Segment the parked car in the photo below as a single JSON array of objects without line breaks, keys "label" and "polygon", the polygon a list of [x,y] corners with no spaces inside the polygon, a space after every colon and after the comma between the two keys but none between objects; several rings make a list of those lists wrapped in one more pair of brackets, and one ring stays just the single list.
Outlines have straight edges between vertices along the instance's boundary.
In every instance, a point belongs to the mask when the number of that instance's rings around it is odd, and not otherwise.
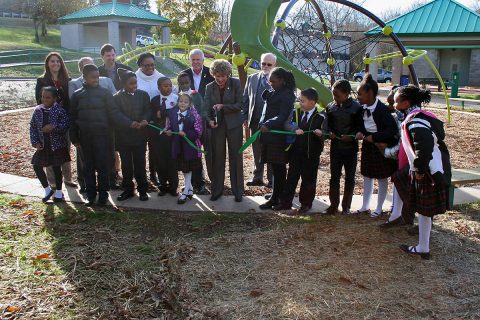
[{"label": "parked car", "polygon": [[[377,77],[377,81],[380,82],[391,83],[392,79],[392,72],[381,68],[378,69]],[[360,82],[362,81],[365,74],[365,70],[362,70],[362,71],[355,73],[354,72],[353,78],[355,81]]]},{"label": "parked car", "polygon": [[158,45],[158,42],[154,39],[152,37],[140,35],[137,35],[136,38],[136,45],[139,46],[155,45]]}]

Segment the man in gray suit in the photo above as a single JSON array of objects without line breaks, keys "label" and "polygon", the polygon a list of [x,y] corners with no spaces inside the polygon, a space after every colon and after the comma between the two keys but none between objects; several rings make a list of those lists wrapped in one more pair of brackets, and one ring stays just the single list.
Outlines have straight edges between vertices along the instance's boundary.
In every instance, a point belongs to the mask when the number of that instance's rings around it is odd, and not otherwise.
[{"label": "man in gray suit", "polygon": [[[243,96],[243,112],[246,117],[245,126],[248,127],[252,134],[258,130],[258,126],[262,113],[264,105],[264,101],[262,97],[263,90],[271,89],[268,80],[270,72],[276,65],[276,56],[271,53],[264,53],[261,57],[261,71],[248,77]],[[252,145],[255,166],[252,181],[247,182],[247,186],[263,186],[264,164],[260,163],[261,147],[258,138]],[[271,169],[267,165],[267,172],[268,186],[271,187],[272,183],[272,174]]]},{"label": "man in gray suit", "polygon": [[[74,92],[82,87],[84,82],[83,73],[83,66],[90,64],[94,64],[94,60],[90,57],[81,57],[78,62],[78,66],[81,76],[76,79],[69,80],[69,88],[68,92],[70,99]],[[80,186],[80,192],[83,193],[85,192],[85,183],[83,175],[83,156],[81,148],[77,148],[77,179]],[[112,80],[107,77],[99,77],[99,86],[107,89],[114,95],[117,91]]]}]

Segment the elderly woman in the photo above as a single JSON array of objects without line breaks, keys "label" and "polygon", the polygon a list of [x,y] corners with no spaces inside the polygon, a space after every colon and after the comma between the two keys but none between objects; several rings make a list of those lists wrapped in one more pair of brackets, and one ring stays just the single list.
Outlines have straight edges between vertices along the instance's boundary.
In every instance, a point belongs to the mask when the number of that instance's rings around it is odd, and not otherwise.
[{"label": "elderly woman", "polygon": [[206,85],[205,98],[205,109],[208,110],[208,123],[212,131],[210,145],[212,150],[207,150],[207,157],[211,157],[213,172],[211,179],[212,184],[211,191],[211,200],[214,201],[223,196],[225,175],[226,141],[228,144],[229,164],[231,189],[235,197],[235,202],[241,202],[244,189],[243,162],[243,157],[238,152],[242,144],[243,134],[242,98],[243,94],[239,80],[231,77],[232,67],[228,61],[220,59],[213,61],[210,67],[210,73],[214,77],[215,81]]}]

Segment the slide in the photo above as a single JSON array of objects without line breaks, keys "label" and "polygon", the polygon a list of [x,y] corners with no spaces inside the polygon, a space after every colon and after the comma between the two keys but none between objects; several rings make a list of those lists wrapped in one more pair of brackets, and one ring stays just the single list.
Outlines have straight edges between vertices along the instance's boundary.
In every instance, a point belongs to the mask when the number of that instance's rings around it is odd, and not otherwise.
[{"label": "slide", "polygon": [[275,48],[271,42],[271,33],[276,15],[283,0],[235,0],[232,8],[230,21],[232,37],[234,41],[239,43],[241,48],[242,52],[259,61],[261,54],[268,52],[274,53],[277,57],[277,64],[286,69],[291,70],[295,77],[298,88],[303,89],[313,87],[319,92],[319,104],[324,107],[333,100],[330,90],[318,81],[310,77],[297,68],[284,57],[282,53]]}]

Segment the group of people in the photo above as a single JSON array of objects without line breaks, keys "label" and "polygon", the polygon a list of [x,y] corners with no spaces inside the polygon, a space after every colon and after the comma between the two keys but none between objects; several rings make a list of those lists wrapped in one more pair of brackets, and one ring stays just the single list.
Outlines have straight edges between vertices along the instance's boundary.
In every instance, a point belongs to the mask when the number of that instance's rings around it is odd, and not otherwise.
[{"label": "group of people", "polygon": [[[428,258],[431,217],[445,211],[448,205],[448,187],[450,180],[450,162],[444,139],[443,123],[421,106],[430,101],[430,92],[413,86],[398,87],[390,92],[387,106],[378,99],[378,84],[367,74],[354,95],[348,80],[337,80],[332,87],[333,100],[322,112],[317,108],[318,92],[312,88],[302,90],[298,96],[294,76],[290,71],[277,67],[275,54],[266,53],[261,56],[261,71],[250,76],[244,90],[238,79],[232,77],[232,65],[224,59],[215,60],[209,68],[205,66],[203,52],[197,49],[190,52],[191,67],[177,75],[177,86],[155,69],[155,57],[149,53],[140,54],[137,63],[138,69],[135,73],[129,67],[115,62],[115,48],[108,44],[100,49],[104,64],[98,68],[88,56],[79,60],[79,69],[83,76],[71,81],[60,54],[51,52],[46,58],[44,75],[37,80],[36,95],[38,103],[32,118],[30,130],[32,145],[37,149],[31,162],[45,192],[44,200],[63,201],[62,182],[74,186],[70,166],[70,142],[77,148],[77,168],[80,191],[86,195],[86,205],[106,205],[109,187],[117,187],[118,173],[121,168],[123,192],[117,198],[120,202],[135,196],[134,177],[140,200],[149,200],[146,161],[148,157],[150,178],[159,188],[158,196],[169,194],[178,197],[177,204],[183,204],[195,194],[206,194],[206,174],[211,182],[210,201],[217,201],[224,193],[226,155],[228,147],[230,186],[236,202],[242,201],[244,190],[244,173],[242,152],[244,127],[248,128],[255,139],[252,144],[255,168],[247,186],[265,185],[264,176],[266,166],[267,185],[273,189],[260,209],[286,210],[292,208],[292,202],[300,177],[299,214],[310,212],[315,197],[318,168],[325,141],[330,138],[330,206],[324,214],[335,215],[340,204],[340,179],[344,168],[345,183],[341,205],[343,214],[351,214],[359,141],[362,141],[360,166],[363,179],[363,206],[354,214],[368,214],[372,217],[379,217],[387,194],[389,177],[394,183],[394,201],[391,216],[380,226],[384,228],[413,223],[414,212],[419,212],[419,245],[401,247],[404,251]],[[378,198],[376,208],[370,212],[370,202],[375,179],[378,185]],[[180,193],[178,172],[182,172],[184,183]],[[206,171],[202,165],[205,156]],[[118,151],[120,162],[115,156]]]}]

